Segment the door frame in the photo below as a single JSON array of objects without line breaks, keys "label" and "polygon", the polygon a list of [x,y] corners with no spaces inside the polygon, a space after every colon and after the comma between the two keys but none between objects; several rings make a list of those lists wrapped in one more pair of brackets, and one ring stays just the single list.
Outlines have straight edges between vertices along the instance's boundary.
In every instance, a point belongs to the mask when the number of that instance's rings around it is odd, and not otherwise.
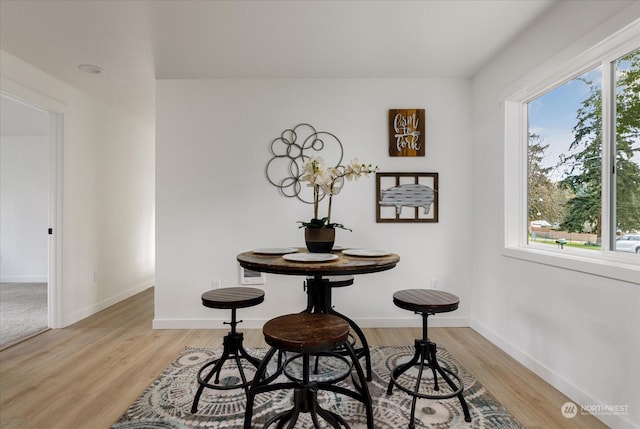
[{"label": "door frame", "polygon": [[67,110],[66,105],[37,91],[26,87],[3,77],[0,77],[0,94],[5,97],[47,113],[49,124],[48,136],[49,162],[49,227],[52,232],[48,237],[48,327],[53,328],[60,328],[64,327],[63,299],[64,295],[62,266],[63,260],[62,246],[63,242],[63,158],[64,136],[64,123]]}]

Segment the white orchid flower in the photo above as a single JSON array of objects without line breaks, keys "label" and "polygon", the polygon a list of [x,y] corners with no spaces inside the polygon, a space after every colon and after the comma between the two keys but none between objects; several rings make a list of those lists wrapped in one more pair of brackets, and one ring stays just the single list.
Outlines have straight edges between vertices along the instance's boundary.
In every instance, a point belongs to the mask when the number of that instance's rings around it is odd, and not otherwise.
[{"label": "white orchid flower", "polygon": [[377,171],[378,167],[370,164],[364,164],[359,162],[358,158],[352,158],[351,163],[344,168],[344,176],[350,181],[353,179],[358,180],[362,175],[367,176],[371,173]]},{"label": "white orchid flower", "polygon": [[345,181],[344,181],[342,176],[340,176],[335,178],[331,187],[330,193],[328,194],[333,195],[338,195],[344,186]]},{"label": "white orchid flower", "polygon": [[[322,221],[331,227],[336,226],[343,227],[342,225],[331,223],[331,219],[332,197],[340,192],[344,186],[345,182],[344,178],[350,181],[355,178],[356,180],[360,177],[376,171],[378,167],[374,167],[370,164],[368,165],[360,163],[358,158],[352,158],[349,164],[345,166],[339,165],[335,167],[328,167],[322,157],[318,156],[312,156],[303,163],[300,181],[307,182],[308,186],[314,188],[314,219],[311,221]],[[327,216],[319,220],[318,209],[322,194],[329,196]],[[301,222],[303,226],[307,226],[312,223]]]},{"label": "white orchid flower", "polygon": [[323,157],[315,156],[308,159],[303,165],[302,169],[303,173],[300,178],[301,181],[309,182],[309,186],[320,186],[330,180],[329,174]]}]

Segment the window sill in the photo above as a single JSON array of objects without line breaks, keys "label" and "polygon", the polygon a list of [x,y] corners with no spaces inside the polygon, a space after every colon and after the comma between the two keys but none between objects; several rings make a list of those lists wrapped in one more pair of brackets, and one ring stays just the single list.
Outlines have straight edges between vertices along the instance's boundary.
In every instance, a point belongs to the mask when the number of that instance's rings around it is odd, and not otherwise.
[{"label": "window sill", "polygon": [[[601,255],[583,255],[579,252],[558,251],[530,246],[531,247],[508,247],[504,249],[503,255],[507,257],[584,273],[611,279],[618,280],[640,285],[640,258],[632,254],[626,255],[620,255],[615,258],[607,258]],[[635,257],[639,261],[633,261]]]}]

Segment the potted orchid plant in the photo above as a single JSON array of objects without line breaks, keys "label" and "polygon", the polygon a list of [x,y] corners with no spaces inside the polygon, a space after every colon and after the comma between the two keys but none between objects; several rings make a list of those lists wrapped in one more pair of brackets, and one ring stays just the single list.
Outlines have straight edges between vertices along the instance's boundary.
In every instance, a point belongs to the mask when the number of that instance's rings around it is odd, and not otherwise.
[{"label": "potted orchid plant", "polygon": [[[313,217],[309,222],[298,221],[305,229],[305,238],[308,249],[312,252],[324,252],[332,249],[335,238],[335,228],[351,230],[342,224],[331,222],[331,215],[333,196],[338,194],[342,189],[345,183],[345,178],[349,181],[357,180],[361,177],[377,171],[378,167],[371,164],[360,163],[357,158],[353,158],[347,166],[328,167],[322,157],[314,156],[305,161],[303,165],[300,180],[307,183],[313,190],[313,200],[314,212]],[[319,214],[319,205],[324,196],[328,197],[327,215],[322,218]]]}]

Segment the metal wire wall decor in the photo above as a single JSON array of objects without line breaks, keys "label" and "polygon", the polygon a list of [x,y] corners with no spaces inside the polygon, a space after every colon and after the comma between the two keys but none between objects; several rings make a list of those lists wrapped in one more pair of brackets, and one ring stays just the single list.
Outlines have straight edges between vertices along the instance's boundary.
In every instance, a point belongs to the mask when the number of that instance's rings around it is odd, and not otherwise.
[{"label": "metal wire wall decor", "polygon": [[[297,198],[304,203],[313,204],[313,193],[308,198],[303,195],[303,186],[300,179],[303,173],[302,169],[304,162],[313,156],[321,155],[325,160],[325,164],[337,167],[341,164],[343,157],[343,147],[341,142],[334,134],[324,131],[317,131],[311,124],[302,123],[291,129],[284,130],[279,137],[271,141],[270,151],[273,156],[267,163],[265,172],[269,182],[278,188],[281,194],[290,198]],[[321,194],[320,199],[325,197]]]}]

